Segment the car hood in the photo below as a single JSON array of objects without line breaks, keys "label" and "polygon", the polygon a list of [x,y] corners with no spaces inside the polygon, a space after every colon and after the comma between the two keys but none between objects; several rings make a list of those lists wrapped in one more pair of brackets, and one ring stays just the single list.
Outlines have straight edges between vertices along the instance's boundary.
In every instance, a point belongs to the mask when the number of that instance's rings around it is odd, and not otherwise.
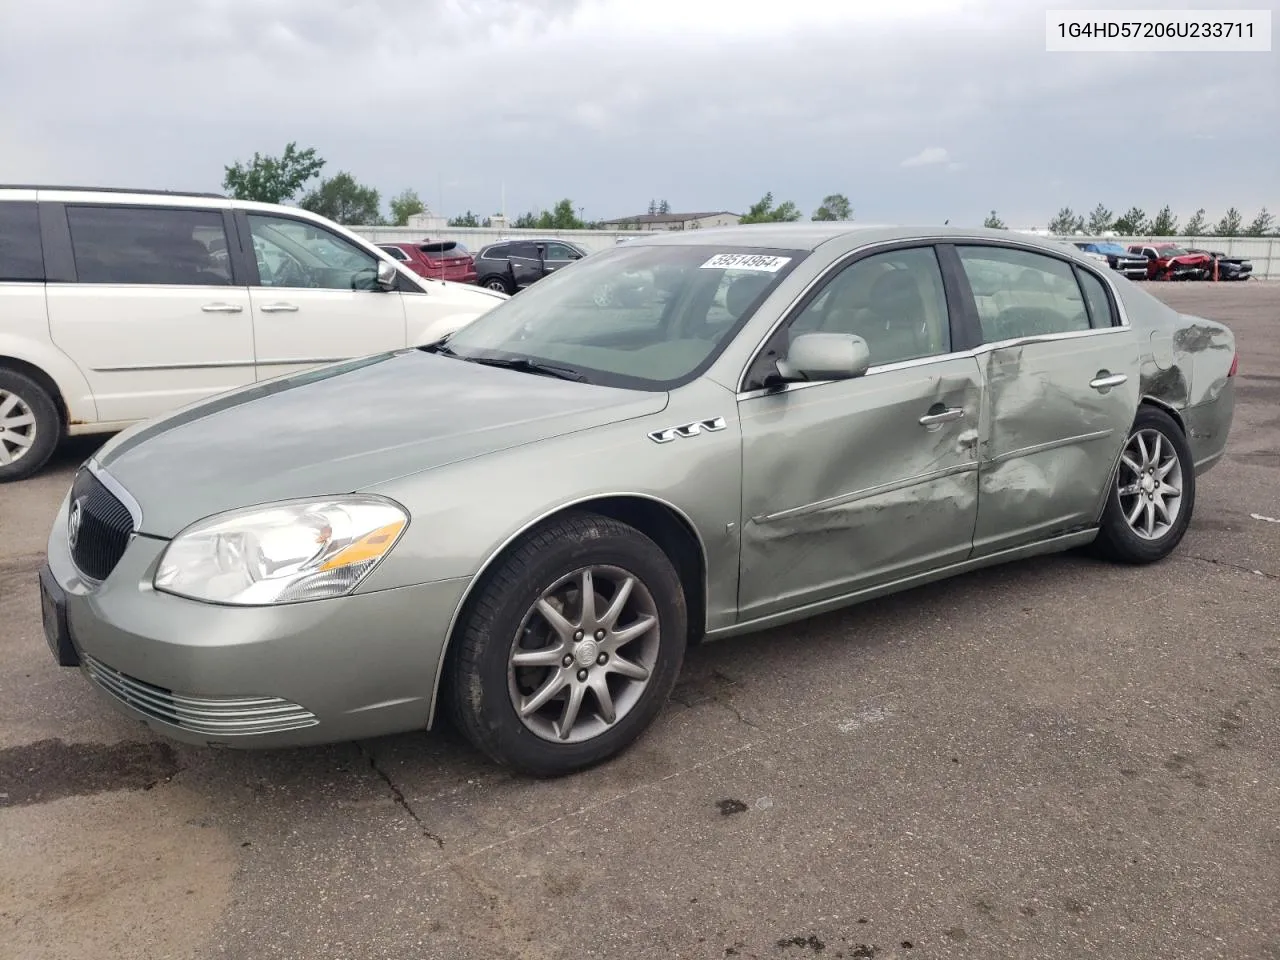
[{"label": "car hood", "polygon": [[169,538],[191,522],[228,509],[291,498],[338,494],[520,445],[663,410],[668,394],[610,388],[487,366],[412,350],[354,360],[272,380],[215,397],[129,429],[104,446],[94,459],[137,500],[142,512],[141,533]]}]

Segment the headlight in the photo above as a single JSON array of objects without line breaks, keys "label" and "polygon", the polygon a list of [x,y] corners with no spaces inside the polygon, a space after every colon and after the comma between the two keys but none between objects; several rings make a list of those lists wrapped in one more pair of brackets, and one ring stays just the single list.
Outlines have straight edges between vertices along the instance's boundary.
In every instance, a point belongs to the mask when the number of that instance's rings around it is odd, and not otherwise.
[{"label": "headlight", "polygon": [[176,536],[162,554],[154,582],[157,590],[193,599],[223,604],[262,605],[337,597],[349,594],[393,547],[410,520],[402,507],[384,498],[372,496],[345,496],[305,502],[287,502],[232,511],[195,523]]}]

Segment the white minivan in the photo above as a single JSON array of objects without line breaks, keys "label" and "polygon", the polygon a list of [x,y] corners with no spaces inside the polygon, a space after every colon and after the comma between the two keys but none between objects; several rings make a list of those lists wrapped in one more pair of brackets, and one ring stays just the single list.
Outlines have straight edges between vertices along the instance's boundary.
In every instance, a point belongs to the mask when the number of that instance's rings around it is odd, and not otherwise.
[{"label": "white minivan", "polygon": [[0,187],[0,483],[29,476],[45,464],[63,436],[114,431],[223,391],[334,361],[433,342],[467,323],[508,297],[479,287],[418,277],[371,243],[324,218],[297,208],[208,195],[95,188]]}]

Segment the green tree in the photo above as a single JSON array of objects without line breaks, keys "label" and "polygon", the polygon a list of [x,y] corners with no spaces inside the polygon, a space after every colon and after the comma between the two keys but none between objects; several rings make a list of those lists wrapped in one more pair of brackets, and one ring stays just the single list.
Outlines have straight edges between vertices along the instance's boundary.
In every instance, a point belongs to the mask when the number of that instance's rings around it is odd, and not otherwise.
[{"label": "green tree", "polygon": [[1242,222],[1242,216],[1237,208],[1231,207],[1223,216],[1214,229],[1214,235],[1221,237],[1234,237],[1240,235]]},{"label": "green tree", "polygon": [[1114,222],[1113,228],[1116,233],[1127,236],[1146,235],[1150,233],[1148,220],[1144,211],[1136,207],[1132,207]]},{"label": "green tree", "polygon": [[1271,230],[1274,224],[1274,219],[1273,215],[1269,213],[1266,207],[1263,207],[1255,218],[1245,230],[1245,235],[1252,237],[1261,237],[1267,235]]},{"label": "green tree", "polygon": [[246,165],[238,161],[224,168],[223,187],[236,199],[280,204],[292,199],[307,181],[318,175],[326,161],[317,156],[314,147],[299,151],[295,142],[289,142],[280,157],[264,156],[255,152],[252,160]]},{"label": "green tree", "polygon": [[1003,220],[998,216],[997,212],[993,209],[983,222],[984,227],[992,229],[1008,229]]},{"label": "green tree", "polygon": [[1086,228],[1088,233],[1093,236],[1099,236],[1108,231],[1112,230],[1114,222],[1114,214],[1100,202],[1089,215]]},{"label": "green tree", "polygon": [[299,203],[302,208],[344,225],[372,225],[381,222],[379,210],[379,194],[376,189],[358,183],[349,173],[344,171],[320,183],[318,187],[308,192]]},{"label": "green tree", "polygon": [[1205,235],[1207,231],[1207,225],[1205,217],[1205,208],[1199,208],[1190,220],[1186,224],[1182,234],[1184,236],[1197,237]]},{"label": "green tree", "polygon": [[465,214],[452,218],[448,220],[448,225],[452,227],[480,227],[480,222],[476,215],[468,209]]},{"label": "green tree", "polygon": [[512,227],[518,229],[532,229],[538,227],[538,215],[532,212],[528,212],[518,216],[512,223]]},{"label": "green tree", "polygon": [[657,213],[661,215],[666,215],[670,214],[670,206],[667,200],[664,199],[659,202],[657,209]]},{"label": "green tree", "polygon": [[537,220],[536,225],[538,229],[550,230],[554,229],[559,230],[582,229],[586,226],[575,212],[574,205],[570,199],[564,198],[559,201],[551,211],[542,211]]},{"label": "green tree", "polygon": [[406,226],[410,217],[425,212],[425,205],[414,190],[406,189],[389,201],[389,207],[392,225],[399,226]]},{"label": "green tree", "polygon": [[801,213],[793,202],[786,201],[774,208],[772,192],[768,192],[761,200],[749,208],[748,212],[741,217],[740,222],[746,224],[772,222],[792,222],[800,219]]},{"label": "green tree", "polygon": [[1173,214],[1169,205],[1165,205],[1159,211],[1152,222],[1149,231],[1153,236],[1170,237],[1178,235],[1178,218]]},{"label": "green tree", "polygon": [[853,213],[849,199],[845,195],[836,193],[825,197],[821,204],[811,217],[811,221],[853,221]]},{"label": "green tree", "polygon": [[1078,215],[1069,207],[1062,207],[1055,217],[1049,221],[1047,228],[1049,232],[1058,235],[1068,235],[1078,232],[1084,232],[1084,218]]}]

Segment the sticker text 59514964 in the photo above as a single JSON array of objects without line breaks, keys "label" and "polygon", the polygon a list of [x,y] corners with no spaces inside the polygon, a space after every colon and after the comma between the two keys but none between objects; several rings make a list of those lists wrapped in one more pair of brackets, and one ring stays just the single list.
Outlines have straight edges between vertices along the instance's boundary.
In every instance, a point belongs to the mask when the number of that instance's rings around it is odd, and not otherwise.
[{"label": "sticker text 59514964", "polygon": [[791,261],[791,257],[753,254],[722,253],[714,256],[700,266],[705,269],[722,269],[751,270],[765,272],[776,272]]}]

